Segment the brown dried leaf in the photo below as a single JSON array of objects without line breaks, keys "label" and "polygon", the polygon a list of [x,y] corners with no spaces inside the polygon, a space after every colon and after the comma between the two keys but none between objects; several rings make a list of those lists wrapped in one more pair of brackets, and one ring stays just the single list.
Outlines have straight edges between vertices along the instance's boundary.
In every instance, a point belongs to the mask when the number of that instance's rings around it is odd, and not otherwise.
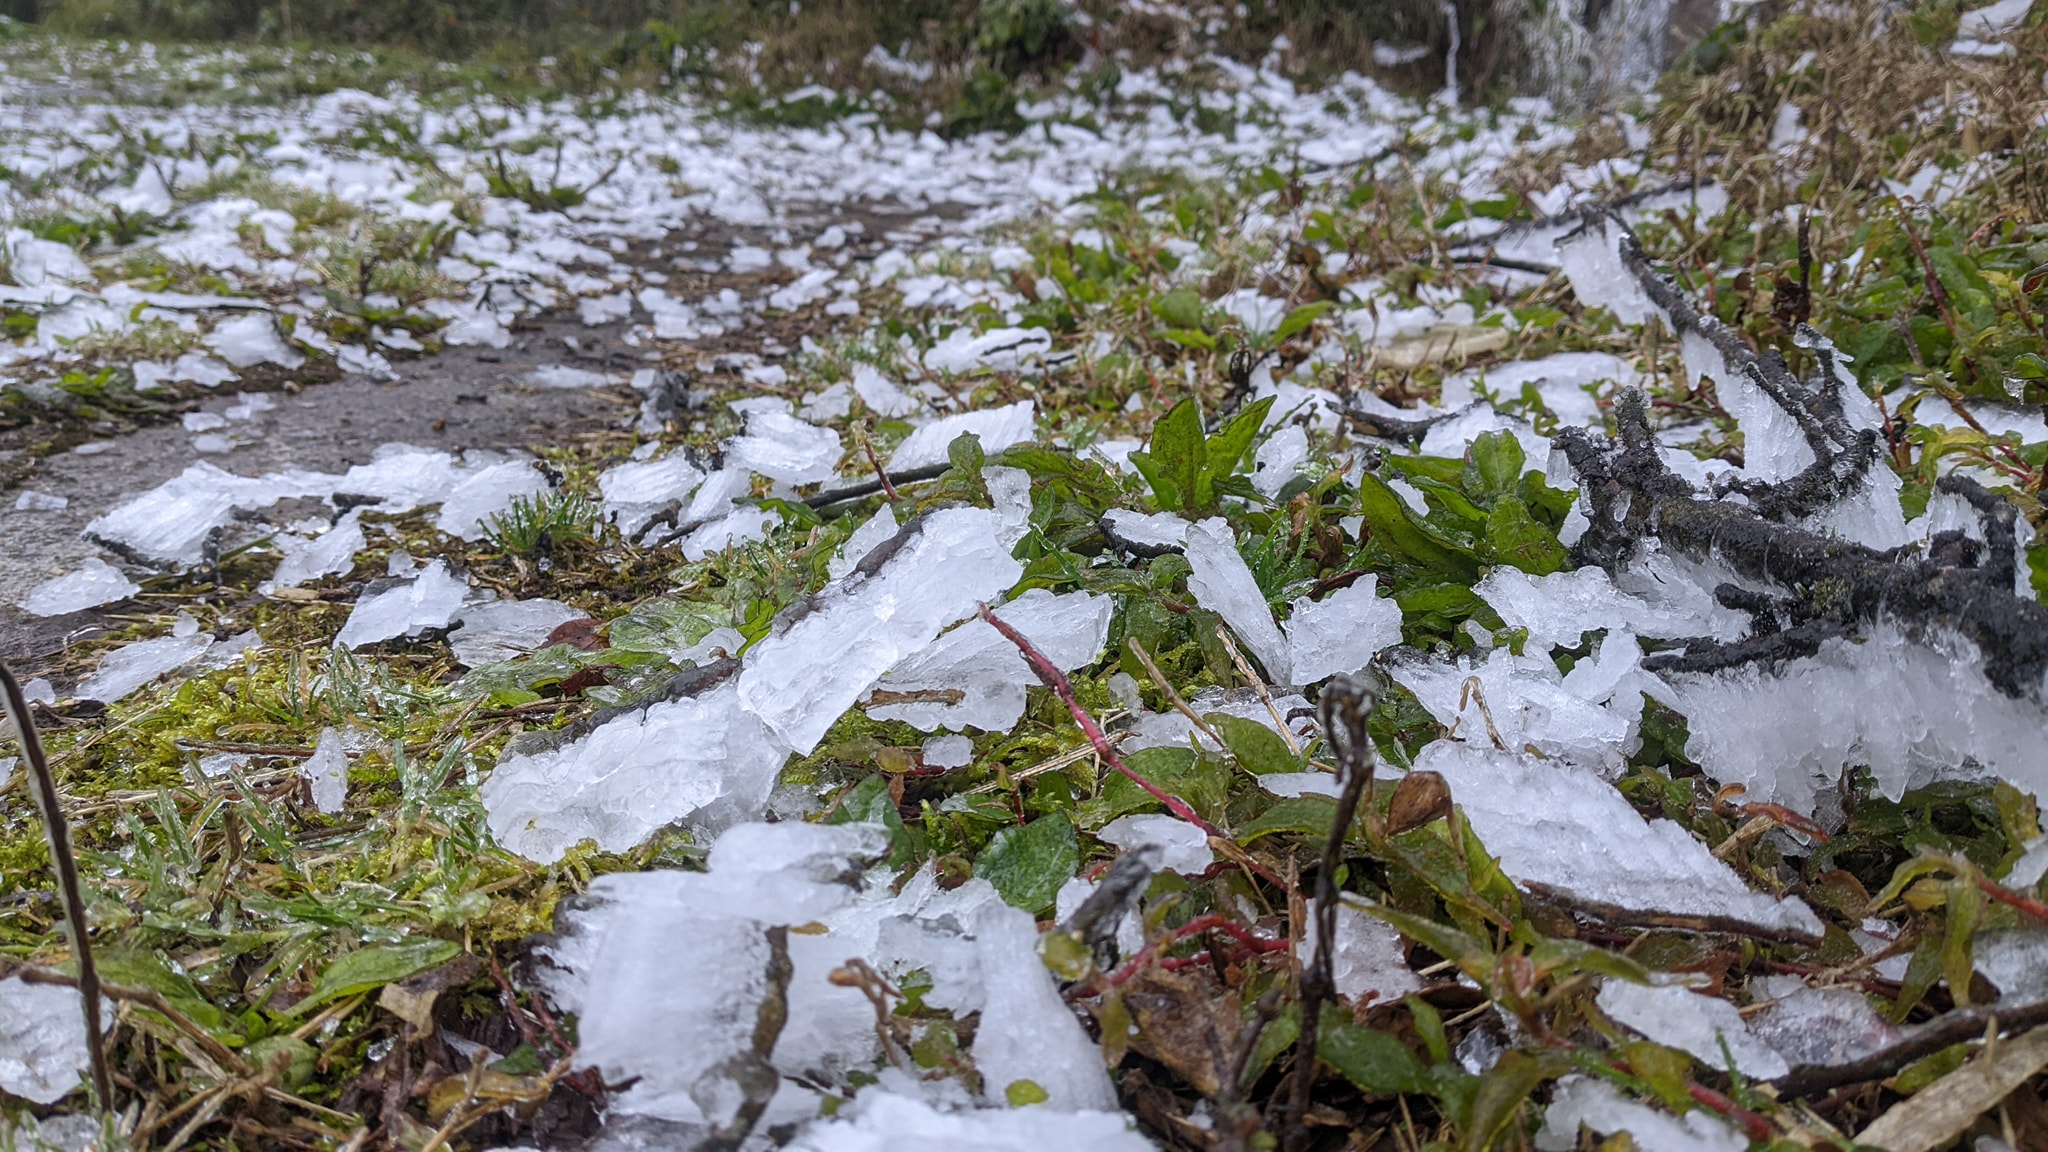
[{"label": "brown dried leaf", "polygon": [[1856,1137],[1856,1144],[1895,1152],[1924,1152],[1947,1145],[1984,1114],[2048,1065],[2048,1027],[2042,1027],[1990,1047],[1962,1067],[1888,1110]]}]

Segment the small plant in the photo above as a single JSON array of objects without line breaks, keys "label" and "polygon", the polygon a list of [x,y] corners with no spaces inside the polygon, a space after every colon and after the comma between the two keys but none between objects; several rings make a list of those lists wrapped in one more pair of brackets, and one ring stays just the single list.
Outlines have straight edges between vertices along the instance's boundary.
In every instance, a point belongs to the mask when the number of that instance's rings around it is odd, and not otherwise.
[{"label": "small plant", "polygon": [[509,553],[528,556],[549,553],[571,542],[586,543],[594,541],[601,521],[601,508],[584,496],[556,491],[549,492],[515,498],[507,510],[490,518],[488,537],[493,544]]},{"label": "small plant", "polygon": [[1162,511],[1175,511],[1191,517],[1214,509],[1223,495],[1256,496],[1248,480],[1234,475],[1257,440],[1261,425],[1274,400],[1270,397],[1253,402],[1213,436],[1203,436],[1199,406],[1191,399],[1182,401],[1155,425],[1147,451],[1133,452],[1131,460],[1151,488],[1155,505]]}]

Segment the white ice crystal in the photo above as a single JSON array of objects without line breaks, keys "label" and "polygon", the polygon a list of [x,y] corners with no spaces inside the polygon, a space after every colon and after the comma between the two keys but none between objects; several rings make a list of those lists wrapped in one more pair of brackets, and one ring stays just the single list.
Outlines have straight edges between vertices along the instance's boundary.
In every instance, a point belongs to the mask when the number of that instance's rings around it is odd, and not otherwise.
[{"label": "white ice crystal", "polygon": [[467,591],[467,581],[451,572],[445,560],[434,560],[411,582],[359,600],[332,644],[335,648],[354,649],[402,637],[419,635],[428,630],[447,628],[459,617]]},{"label": "white ice crystal", "polygon": [[267,313],[252,312],[217,323],[205,340],[206,345],[230,365],[244,369],[268,362],[291,370],[304,364],[304,356],[290,347],[279,332],[275,319]]},{"label": "white ice crystal", "polygon": [[307,782],[315,808],[324,814],[338,814],[344,810],[348,780],[348,757],[338,730],[329,726],[321,732],[312,756],[301,762],[298,776]]},{"label": "white ice crystal", "polygon": [[1471,744],[1440,740],[1426,747],[1416,759],[1415,769],[1440,772],[1480,841],[1513,881],[1542,884],[1585,900],[1639,912],[1718,917],[1763,928],[1818,937],[1823,927],[1813,912],[1797,899],[1778,900],[1750,891],[1739,876],[1676,823],[1662,819],[1645,821],[1618,791],[1589,771]]},{"label": "white ice crystal", "polygon": [[979,603],[994,600],[1022,576],[1022,568],[999,539],[1000,518],[996,512],[972,508],[948,508],[928,515],[915,535],[872,576],[857,576],[825,588],[810,610],[750,648],[737,690],[743,703],[798,753],[808,755],[831,725],[888,670],[932,641],[941,629],[974,613]]},{"label": "white ice crystal", "polygon": [[1776,1079],[1790,1071],[1784,1057],[1750,1033],[1737,1007],[1718,997],[1697,993],[1678,985],[1647,986],[1609,978],[1604,981],[1596,1001],[1603,1013],[1657,1043],[1683,1051],[1705,1064],[1721,1071],[1737,1071],[1753,1079]]},{"label": "white ice crystal", "polygon": [[517,601],[500,600],[466,606],[461,611],[461,625],[451,632],[448,639],[452,652],[460,663],[472,668],[511,659],[537,649],[555,629],[572,620],[585,618],[586,614],[561,602],[545,599]]},{"label": "white ice crystal", "polygon": [[973,741],[964,735],[949,734],[930,738],[925,741],[921,750],[921,760],[926,767],[945,769],[963,767],[972,762],[974,753]]},{"label": "white ice crystal", "polygon": [[1661,608],[1620,590],[1605,570],[1591,566],[1536,577],[1508,565],[1496,566],[1473,589],[1490,605],[1508,627],[1527,630],[1530,642],[1546,652],[1551,646],[1578,647],[1587,631],[1625,628],[1637,635],[1655,637],[1683,637],[1698,634],[1698,621],[1683,613]]},{"label": "white ice crystal", "polygon": [[1761,1040],[1777,1051],[1792,1066],[1832,1066],[1855,1062],[1895,1043],[1901,1036],[1900,1030],[1880,1016],[1863,994],[1850,988],[1811,988],[1798,976],[1766,976],[1751,981],[1749,990],[1760,1006],[1747,1020],[1749,1029]]},{"label": "white ice crystal", "polygon": [[576,844],[589,838],[605,851],[626,851],[666,824],[712,812],[738,819],[757,816],[790,750],[754,716],[740,707],[737,688],[729,681],[694,697],[658,703],[613,719],[580,738],[552,750],[507,755],[480,788],[494,837],[508,850],[540,863],[553,863]]},{"label": "white ice crystal", "polygon": [[1355,672],[1365,667],[1377,653],[1401,642],[1402,612],[1393,599],[1376,596],[1377,574],[1367,574],[1348,586],[1332,592],[1320,602],[1303,596],[1293,602],[1291,614],[1284,627],[1292,678],[1298,684],[1314,684],[1334,674]]},{"label": "white ice crystal", "polygon": [[19,606],[31,615],[42,617],[58,616],[129,598],[142,590],[123,573],[97,557],[89,557],[79,569],[39,584]]},{"label": "white ice crystal", "polygon": [[634,538],[668,506],[686,500],[704,479],[705,473],[679,451],[656,459],[634,461],[607,469],[598,479],[605,517],[614,520],[623,536]]},{"label": "white ice crystal", "polygon": [[950,444],[961,435],[971,433],[976,436],[984,453],[990,455],[1031,439],[1035,432],[1035,405],[1027,400],[1002,407],[976,410],[934,420],[919,427],[897,447],[890,457],[887,467],[892,472],[926,467],[946,463]]},{"label": "white ice crystal", "polygon": [[[29,984],[17,975],[0,980],[0,1090],[39,1104],[53,1104],[80,1086],[90,1059],[79,994],[74,988],[54,984]],[[103,1001],[103,1020],[112,1020],[111,1005]]]},{"label": "white ice crystal", "polygon": [[[1395,1001],[1422,988],[1422,982],[1409,965],[1400,934],[1394,927],[1346,903],[1340,903],[1336,910],[1336,926],[1332,948],[1332,975],[1337,993],[1355,1000],[1370,995],[1376,1004]],[[1318,938],[1318,926],[1313,916],[1306,920],[1297,956],[1305,966],[1314,954]]]},{"label": "white ice crystal", "polygon": [[837,433],[784,413],[760,411],[747,416],[746,434],[731,440],[726,447],[728,463],[787,484],[811,484],[832,478],[844,449]]},{"label": "white ice crystal", "polygon": [[818,1122],[798,1133],[788,1152],[1046,1152],[1149,1152],[1155,1145],[1134,1130],[1125,1115],[1111,1111],[1059,1111],[1042,1107],[942,1110],[922,1100],[877,1087],[863,1092],[831,1119]]},{"label": "white ice crystal", "polygon": [[1618,245],[1624,233],[1621,226],[1602,216],[1558,241],[1556,247],[1559,262],[1580,301],[1587,306],[1607,309],[1625,325],[1640,325],[1658,311],[1635,277],[1621,261]]},{"label": "white ice crystal", "polygon": [[1633,1138],[1633,1147],[1660,1152],[1744,1152],[1750,1146],[1747,1137],[1699,1107],[1679,1117],[1625,1097],[1618,1088],[1600,1078],[1575,1074],[1559,1079],[1535,1143],[1540,1152],[1568,1152],[1581,1146],[1579,1133],[1582,1127],[1602,1136],[1625,1132]]},{"label": "white ice crystal", "polygon": [[435,525],[442,531],[467,541],[484,540],[494,518],[507,513],[518,498],[533,499],[550,490],[547,479],[532,461],[516,460],[488,466],[461,481],[443,500]]},{"label": "white ice crystal", "polygon": [[853,370],[851,385],[865,406],[877,415],[887,418],[897,418],[913,414],[922,407],[921,403],[871,365],[857,364]]},{"label": "white ice crystal", "polygon": [[1033,368],[1052,350],[1051,334],[1041,328],[996,328],[979,334],[962,325],[924,353],[923,366],[935,372],[963,374],[982,367],[1001,372],[1024,372]]},{"label": "white ice crystal", "polygon": [[1219,517],[1207,519],[1188,528],[1184,550],[1191,569],[1187,588],[1200,606],[1218,613],[1257,658],[1274,684],[1295,684],[1288,642],[1273,618],[1271,608],[1240,553],[1228,522]]},{"label": "white ice crystal", "polygon": [[885,505],[871,517],[858,526],[828,562],[828,574],[833,581],[843,580],[879,545],[895,536],[900,528],[891,505]]},{"label": "white ice crystal", "polygon": [[1214,863],[1214,854],[1209,845],[1208,836],[1199,826],[1169,815],[1157,814],[1134,814],[1120,817],[1103,826],[1096,834],[1098,840],[1127,852],[1150,846],[1159,850],[1157,869],[1198,876]]},{"label": "white ice crystal", "polygon": [[1531,655],[1516,656],[1506,647],[1495,649],[1476,665],[1464,657],[1456,663],[1411,658],[1392,661],[1392,673],[1450,733],[1453,740],[1486,747],[1498,746],[1515,751],[1530,749],[1576,766],[1607,772],[1619,769],[1641,711],[1640,701],[1619,700],[1617,708],[1580,697],[1567,688],[1553,661]]},{"label": "white ice crystal", "polygon": [[[978,728],[984,731],[1007,731],[1023,717],[1028,686],[1040,683],[1016,646],[985,621],[975,618],[965,621],[887,671],[875,685],[890,701],[913,693],[922,699],[868,705],[867,711],[875,718],[906,721],[922,730]],[[1060,594],[1034,589],[994,610],[997,617],[1020,632],[1062,672],[1095,662],[1106,642],[1114,606],[1112,597],[1079,592]]]},{"label": "white ice crystal", "polygon": [[200,659],[214,646],[213,636],[195,630],[176,629],[171,636],[132,642],[105,655],[94,674],[77,685],[70,693],[74,698],[111,704],[124,698],[138,689]]},{"label": "white ice crystal", "polygon": [[1109,527],[1120,540],[1146,548],[1181,548],[1185,543],[1191,524],[1186,520],[1170,513],[1143,513],[1122,509],[1111,509],[1103,516]]},{"label": "white ice crystal", "polygon": [[360,524],[361,509],[352,509],[325,531],[311,538],[287,533],[276,537],[274,543],[285,554],[270,579],[259,586],[259,590],[267,595],[281,588],[296,587],[324,576],[346,573],[353,568],[356,554],[366,546],[366,539]]}]

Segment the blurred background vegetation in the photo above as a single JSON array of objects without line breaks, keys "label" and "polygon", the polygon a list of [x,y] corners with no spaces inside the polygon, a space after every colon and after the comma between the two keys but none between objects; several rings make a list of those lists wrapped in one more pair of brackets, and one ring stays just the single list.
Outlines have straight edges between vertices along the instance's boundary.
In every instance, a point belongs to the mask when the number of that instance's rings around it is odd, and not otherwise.
[{"label": "blurred background vegetation", "polygon": [[[1108,0],[87,0],[0,0],[0,13],[53,32],[81,36],[374,52],[431,87],[431,64],[462,65],[465,88],[473,67],[504,81],[572,91],[691,82],[711,85],[734,102],[779,105],[780,96],[814,86],[885,96],[878,102],[930,126],[959,132],[1005,127],[1020,90],[1084,61],[1101,63],[1091,81],[1114,84],[1117,59],[1141,65],[1186,50],[1187,23]],[[1215,6],[1222,18],[1205,21],[1222,52],[1247,61],[1263,60],[1278,47],[1289,70],[1313,81],[1355,69],[1426,90],[1441,82],[1451,26],[1436,0],[1250,0]],[[1413,59],[1390,68],[1373,63],[1374,43],[1412,45]],[[1465,55],[1485,40],[1485,17],[1463,16]],[[820,118],[845,111],[819,96],[807,110]],[[1498,0],[1467,0],[1473,14]],[[779,110],[783,118],[805,114],[801,108]]]}]

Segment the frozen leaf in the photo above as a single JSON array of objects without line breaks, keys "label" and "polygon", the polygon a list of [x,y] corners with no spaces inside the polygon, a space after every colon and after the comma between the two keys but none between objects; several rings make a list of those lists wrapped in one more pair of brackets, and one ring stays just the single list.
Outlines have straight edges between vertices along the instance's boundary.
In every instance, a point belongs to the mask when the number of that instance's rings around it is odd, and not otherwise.
[{"label": "frozen leaf", "polygon": [[462,950],[453,942],[438,940],[412,940],[401,943],[365,946],[341,956],[324,971],[310,996],[293,1007],[292,1014],[302,1015],[321,1004],[393,983],[442,963]]}]

